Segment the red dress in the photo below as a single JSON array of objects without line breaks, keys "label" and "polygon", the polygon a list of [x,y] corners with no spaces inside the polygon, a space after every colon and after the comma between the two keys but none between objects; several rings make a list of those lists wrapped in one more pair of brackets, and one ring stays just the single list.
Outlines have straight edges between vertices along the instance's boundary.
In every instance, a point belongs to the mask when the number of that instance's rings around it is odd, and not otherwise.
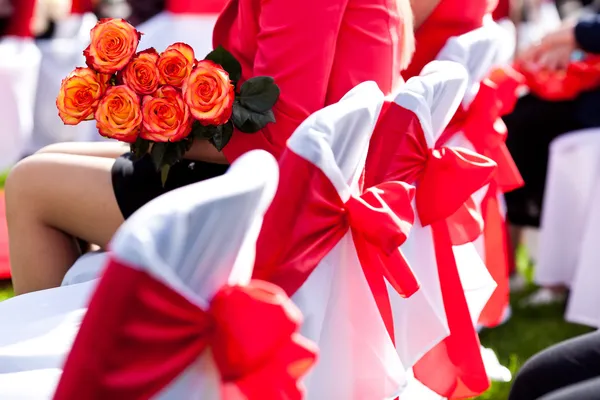
[{"label": "red dress", "polygon": [[215,46],[221,45],[235,55],[242,65],[243,71],[242,80],[261,75],[273,76],[282,91],[274,110],[277,122],[269,125],[256,134],[246,134],[236,131],[228,145],[222,150],[230,163],[244,153],[254,149],[264,149],[278,157],[290,135],[310,114],[341,99],[345,93],[361,82],[369,80],[376,82],[384,93],[388,94],[402,80],[399,75],[404,23],[395,0],[230,0],[218,19],[214,31],[213,42]]},{"label": "red dress", "polygon": [[424,66],[435,58],[450,37],[462,35],[470,31],[481,27],[483,23],[483,17],[494,10],[498,4],[498,0],[441,0],[428,19],[420,26],[416,32],[416,51],[410,66],[403,74],[404,78],[406,79],[419,74]]}]

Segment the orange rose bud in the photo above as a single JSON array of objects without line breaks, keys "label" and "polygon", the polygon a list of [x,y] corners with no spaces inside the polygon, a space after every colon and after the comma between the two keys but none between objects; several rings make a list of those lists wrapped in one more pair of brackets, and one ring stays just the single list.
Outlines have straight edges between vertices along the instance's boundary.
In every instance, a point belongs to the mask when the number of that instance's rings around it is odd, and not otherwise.
[{"label": "orange rose bud", "polygon": [[173,142],[180,141],[185,138],[190,134],[193,121],[188,107],[185,103],[179,90],[170,86],[161,86],[153,96],[145,96],[142,103],[143,123],[143,127],[140,136],[144,139],[156,142]]},{"label": "orange rose bud", "polygon": [[76,68],[68,77],[63,80],[61,86],[56,102],[58,110],[59,116],[66,125],[75,125],[85,120],[90,120],[94,118],[94,114],[102,97],[106,90],[107,85],[103,76],[88,68]]},{"label": "orange rose bud", "polygon": [[227,122],[231,117],[235,95],[233,86],[230,80],[228,73],[212,61],[204,60],[199,62],[188,79],[184,82],[183,89],[184,97],[185,101],[190,108],[191,113],[203,126],[212,125],[221,125]]},{"label": "orange rose bud", "polygon": [[154,93],[158,87],[160,79],[160,75],[156,64],[159,58],[159,56],[155,49],[151,48],[137,54],[125,68],[122,76],[123,82],[137,93],[141,95],[146,95]]},{"label": "orange rose bud", "polygon": [[170,85],[176,87],[181,87],[183,83],[189,76],[195,63],[195,57],[193,49],[189,45],[182,43],[176,43],[168,47],[161,55],[157,64],[161,77],[161,84]]},{"label": "orange rose bud", "polygon": [[102,136],[119,140],[125,142],[131,143],[135,142],[138,136],[142,122],[142,115],[139,96],[126,85],[109,87],[104,97],[101,101],[95,114],[95,118],[97,122],[97,128]]},{"label": "orange rose bud", "polygon": [[135,28],[123,19],[101,19],[91,31],[91,43],[84,52],[86,59],[87,65],[98,72],[103,73],[112,74],[123,69],[129,62],[136,53],[141,35]]}]

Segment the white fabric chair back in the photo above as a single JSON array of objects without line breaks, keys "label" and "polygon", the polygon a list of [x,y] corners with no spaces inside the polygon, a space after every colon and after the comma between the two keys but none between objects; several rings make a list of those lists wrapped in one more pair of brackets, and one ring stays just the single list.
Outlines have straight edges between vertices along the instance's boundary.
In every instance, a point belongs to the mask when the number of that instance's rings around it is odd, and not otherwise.
[{"label": "white fabric chair back", "polygon": [[3,89],[0,95],[0,120],[2,120],[2,139],[0,143],[0,170],[4,170],[12,165],[23,156],[34,127],[34,106],[41,59],[41,54],[32,38],[6,37],[0,40],[0,85]]},{"label": "white fabric chair back", "polygon": [[598,292],[593,285],[597,280],[597,249],[597,238],[600,233],[595,225],[598,217],[598,208],[600,181],[600,135],[597,128],[566,134],[551,142],[547,181],[543,204],[539,240],[539,257],[535,273],[535,282],[544,285],[565,285],[571,289],[567,317],[569,321],[600,328],[600,319],[594,299]]},{"label": "white fabric chair back", "polygon": [[[389,289],[394,316],[394,327],[396,335],[396,349],[406,367],[411,367],[428,351],[446,337],[449,332],[441,291],[434,246],[432,238],[431,227],[423,227],[418,220],[417,212],[417,220],[406,243],[401,247],[421,284],[421,290],[409,299],[403,299]],[[447,61],[434,61],[425,67],[420,76],[411,78],[394,96],[394,103],[413,112],[417,117],[423,132],[428,148],[433,148],[437,139],[441,134],[459,106],[464,94],[467,82],[467,75],[463,67],[456,63]]]},{"label": "white fabric chair back", "polygon": [[467,107],[476,95],[479,89],[479,82],[485,78],[489,73],[493,66],[498,65],[502,57],[502,47],[506,39],[506,34],[498,25],[492,22],[487,22],[483,27],[469,32],[463,35],[450,38],[437,56],[437,60],[444,60],[457,62],[465,67],[468,73],[468,84],[466,93],[463,102],[463,106]]},{"label": "white fabric chair back", "polygon": [[27,150],[31,153],[53,143],[76,141],[101,141],[106,140],[98,134],[94,121],[85,121],[75,126],[65,125],[59,118],[55,103],[63,79],[77,67],[86,66],[83,51],[88,45],[90,40],[90,31],[97,22],[96,16],[90,13],[70,15],[66,20],[59,23],[57,27],[57,34],[54,38],[43,40],[38,42],[42,57],[35,107],[34,122],[34,128]]},{"label": "white fabric chair back", "polygon": [[212,40],[213,29],[219,14],[176,14],[165,11],[158,14],[147,21],[139,25],[137,29],[144,34],[141,39],[140,44],[141,49],[153,47],[159,52],[163,51],[170,45],[174,43],[181,42],[187,43],[193,48],[197,58],[202,59],[213,49]]},{"label": "white fabric chair back", "polygon": [[[277,183],[277,164],[271,156],[260,150],[241,157],[224,176],[192,185],[167,193],[143,207],[120,228],[112,241],[110,257],[141,271],[145,271],[155,279],[173,289],[194,304],[205,309],[218,289],[226,285],[247,284],[251,278],[256,238],[260,229],[263,214],[273,197]],[[83,283],[20,296],[0,304],[0,316],[11,323],[11,329],[0,334],[0,398],[22,398],[27,399],[50,398],[60,378],[64,361],[78,332],[97,281]],[[198,393],[202,393],[202,398],[219,399],[220,378],[207,351],[196,363],[162,392],[159,398],[172,399],[197,398]],[[112,310],[94,310],[103,313],[111,316]],[[34,378],[37,385],[30,385]]]},{"label": "white fabric chair back", "polygon": [[[404,383],[404,369],[397,355],[361,266],[351,232],[347,230],[344,235],[324,257],[292,297],[305,317],[301,333],[307,338],[317,343],[321,350],[317,364],[306,380],[308,400],[335,399],[394,398]],[[300,167],[310,168],[312,180],[308,182],[282,182],[275,203],[289,197],[292,193],[282,191],[287,187],[290,191],[303,184],[301,191],[320,193],[319,182],[326,178],[326,185],[334,188],[341,203],[345,203],[353,196],[361,196],[360,182],[371,136],[384,100],[384,95],[373,82],[365,82],[353,89],[337,103],[316,112],[300,125],[288,142],[288,148],[279,162],[283,177]],[[270,228],[268,224],[264,229],[278,229],[282,226]]]}]

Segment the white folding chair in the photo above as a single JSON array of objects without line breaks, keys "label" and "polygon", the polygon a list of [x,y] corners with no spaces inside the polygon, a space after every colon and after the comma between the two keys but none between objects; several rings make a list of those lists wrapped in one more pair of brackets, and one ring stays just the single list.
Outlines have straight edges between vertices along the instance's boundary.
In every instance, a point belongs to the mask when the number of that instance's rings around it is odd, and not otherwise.
[{"label": "white folding chair", "polygon": [[2,129],[2,140],[0,144],[0,171],[8,168],[22,157],[33,129],[33,113],[37,82],[40,66],[40,53],[32,37],[31,26],[34,10],[35,0],[21,0],[14,4],[15,10],[5,37],[0,40],[0,85],[3,89],[0,95],[0,118],[3,122]]},{"label": "white folding chair", "polygon": [[42,55],[35,105],[34,118],[34,128],[30,140],[27,144],[27,152],[32,153],[46,146],[54,143],[76,141],[101,141],[106,140],[99,135],[94,121],[85,121],[76,126],[66,125],[59,118],[55,103],[63,79],[77,67],[86,66],[83,51],[89,43],[91,30],[97,22],[96,16],[91,11],[91,1],[73,1],[71,15],[65,20],[58,23],[56,37],[38,41],[38,45]]},{"label": "white folding chair", "polygon": [[[51,397],[61,373],[62,367],[83,317],[85,330],[77,341],[86,355],[83,365],[66,365],[74,374],[83,373],[82,380],[68,373],[66,387],[88,383],[95,385],[101,371],[96,368],[93,374],[85,368],[101,365],[104,356],[111,357],[120,351],[102,352],[120,332],[109,332],[106,324],[125,322],[128,308],[137,305],[118,294],[123,290],[128,295],[145,293],[144,288],[163,285],[166,295],[182,295],[191,304],[204,308],[223,285],[246,285],[251,277],[255,243],[264,213],[275,191],[277,180],[277,164],[270,155],[260,151],[247,154],[234,163],[226,175],[167,193],[144,206],[120,228],[111,243],[108,271],[113,271],[107,282],[100,281],[99,291],[109,290],[106,297],[99,292],[94,295],[88,315],[87,304],[98,282],[94,281],[16,297],[0,304],[0,318],[10,324],[11,329],[0,332],[0,398],[16,398],[35,399]],[[217,375],[209,356],[199,358],[161,397],[179,399],[196,398],[200,392],[210,398],[219,381],[209,379]],[[60,398],[102,398],[103,388],[88,397],[85,386],[79,390],[81,397],[68,395]],[[130,279],[133,274],[147,274],[147,278],[155,281],[136,286]],[[103,331],[101,340],[87,347],[90,335]],[[178,329],[177,322],[166,319],[164,329]],[[204,392],[195,391],[202,379]],[[269,326],[256,318],[256,326]],[[137,354],[141,361],[145,354]],[[103,325],[99,330],[96,323]]]},{"label": "white folding chair", "polygon": [[256,277],[277,283],[285,289],[306,317],[302,330],[303,335],[317,343],[320,349],[319,361],[307,380],[307,399],[385,399],[397,396],[405,383],[405,369],[395,351],[390,333],[391,321],[384,276],[395,280],[395,288],[410,296],[418,287],[411,272],[397,248],[406,236],[412,214],[410,203],[411,189],[403,183],[395,182],[362,192],[361,180],[370,139],[384,100],[383,94],[374,82],[365,82],[353,89],[337,103],[316,112],[300,125],[288,142],[287,149],[280,159],[280,185],[271,208],[267,213],[257,247]]},{"label": "white folding chair", "polygon": [[219,13],[226,3],[224,0],[199,1],[183,0],[166,0],[165,10],[147,21],[139,25],[138,30],[144,33],[140,42],[140,48],[154,47],[160,52],[170,45],[177,42],[184,42],[190,45],[194,50],[197,58],[201,59],[213,49],[212,40],[213,29]]},{"label": "white folding chair", "polygon": [[[367,167],[366,184],[370,185],[386,179],[403,180],[416,186],[415,210],[419,218],[406,244],[402,247],[414,270],[436,311],[447,319],[451,336],[440,343],[442,331],[438,328],[429,345],[437,345],[416,363],[415,370],[416,377],[440,395],[452,396],[452,387],[461,379],[475,394],[487,389],[487,379],[481,363],[478,344],[474,330],[469,337],[457,340],[457,332],[472,329],[472,319],[485,303],[496,286],[473,247],[453,248],[446,219],[459,210],[475,191],[487,183],[495,170],[495,163],[468,150],[447,147],[436,149],[435,143],[457,108],[464,93],[467,75],[463,67],[456,63],[436,61],[428,65],[420,76],[410,79],[381,117],[372,142]],[[412,316],[418,332],[426,332],[418,329],[417,316],[420,310],[408,299],[406,303],[393,304],[396,309],[395,320],[406,322],[401,316]],[[464,357],[449,359],[439,352],[440,347],[464,339]],[[410,387],[403,397],[422,399],[422,393]],[[431,361],[449,372],[453,370],[457,373],[443,374],[432,372]]]},{"label": "white folding chair", "polygon": [[458,62],[465,66],[469,74],[469,82],[466,95],[461,106],[450,125],[440,139],[440,144],[465,147],[490,157],[498,162],[498,170],[492,186],[487,185],[474,195],[475,205],[483,216],[484,234],[475,239],[474,243],[482,259],[486,260],[490,272],[498,284],[498,288],[482,316],[482,323],[488,326],[495,326],[503,321],[509,308],[508,299],[508,266],[511,255],[507,254],[506,231],[503,225],[505,220],[504,191],[513,190],[524,183],[504,143],[506,136],[506,128],[503,133],[498,127],[503,125],[500,117],[514,106],[519,88],[523,82],[520,75],[508,68],[491,71],[503,62],[507,33],[495,23],[488,20],[483,27],[458,37],[451,38],[437,57],[441,60],[450,60]]},{"label": "white folding chair", "polygon": [[546,189],[544,198],[539,240],[539,257],[535,272],[535,282],[543,286],[564,285],[571,289],[566,316],[567,320],[595,327],[600,327],[600,316],[596,309],[594,300],[598,295],[594,283],[598,280],[595,244],[600,233],[595,226],[597,220],[600,182],[600,132],[597,128],[565,134],[551,142]]}]

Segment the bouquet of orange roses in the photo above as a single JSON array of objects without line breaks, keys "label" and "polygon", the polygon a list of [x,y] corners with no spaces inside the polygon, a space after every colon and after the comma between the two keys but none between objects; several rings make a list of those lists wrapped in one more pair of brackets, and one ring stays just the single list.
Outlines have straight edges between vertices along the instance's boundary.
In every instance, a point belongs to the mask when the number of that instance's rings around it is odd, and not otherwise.
[{"label": "bouquet of orange roses", "polygon": [[227,51],[220,46],[198,62],[191,46],[176,42],[161,53],[152,48],[137,52],[141,33],[123,19],[101,19],[91,31],[91,43],[84,52],[87,67],[75,69],[63,82],[56,102],[60,118],[65,124],[74,125],[86,120],[95,120],[100,135],[131,144],[131,150],[137,158],[149,153],[165,181],[170,167],[181,159],[195,139],[207,139],[220,151],[226,146],[233,133],[234,127],[244,133],[254,133],[275,120],[272,109],[279,96],[279,89],[271,77],[252,77],[239,86],[242,71],[240,63]]}]

